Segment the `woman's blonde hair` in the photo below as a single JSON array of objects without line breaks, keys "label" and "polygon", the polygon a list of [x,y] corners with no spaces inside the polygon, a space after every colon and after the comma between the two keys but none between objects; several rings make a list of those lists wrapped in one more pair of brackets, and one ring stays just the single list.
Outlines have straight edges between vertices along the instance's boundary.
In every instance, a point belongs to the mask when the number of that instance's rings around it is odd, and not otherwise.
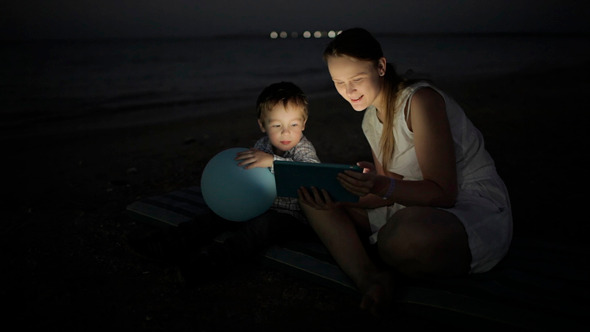
[{"label": "woman's blonde hair", "polygon": [[[398,75],[393,65],[387,62],[383,83],[383,88],[382,92],[385,105],[382,134],[380,140],[380,145],[382,153],[382,158],[381,163],[385,172],[387,171],[395,149],[395,138],[393,132],[395,116],[396,111],[400,108],[398,104],[398,93],[411,83],[413,83]],[[377,69],[379,61],[384,55],[380,44],[367,30],[360,28],[352,28],[342,32],[333,39],[324,50],[323,57],[325,61],[330,57],[335,56],[347,56],[366,61],[372,62]]]}]

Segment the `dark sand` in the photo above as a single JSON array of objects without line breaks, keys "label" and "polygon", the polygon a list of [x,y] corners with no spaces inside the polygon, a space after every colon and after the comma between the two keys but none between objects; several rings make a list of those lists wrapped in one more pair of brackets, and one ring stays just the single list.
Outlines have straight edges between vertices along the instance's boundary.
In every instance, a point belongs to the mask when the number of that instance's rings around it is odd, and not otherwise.
[{"label": "dark sand", "polygon": [[[253,109],[240,109],[221,115],[153,126],[39,134],[49,130],[57,121],[3,128],[4,159],[8,218],[2,223],[3,281],[0,296],[9,308],[3,310],[10,322],[16,320],[18,329],[89,330],[235,331],[248,330],[298,331],[304,328],[332,331],[357,328],[393,327],[403,330],[418,327],[437,327],[437,322],[395,311],[385,318],[375,319],[359,310],[357,298],[267,267],[253,266],[218,281],[187,289],[175,269],[160,267],[136,255],[127,242],[129,236],[151,231],[151,227],[130,219],[123,213],[127,205],[137,199],[199,184],[202,169],[214,154],[226,148],[252,145],[259,136]],[[502,77],[465,81],[434,82],[459,101],[486,139],[486,145],[511,193],[516,237],[527,237],[585,246],[589,228],[585,211],[586,164],[583,160],[588,153],[588,130],[582,116],[587,112],[589,65],[579,68],[523,73]],[[335,93],[330,98],[311,98],[310,119],[305,133],[315,145],[321,161],[351,163],[371,157],[360,128],[362,114],[353,112]],[[80,124],[80,119],[62,119],[59,123],[73,129]]]}]

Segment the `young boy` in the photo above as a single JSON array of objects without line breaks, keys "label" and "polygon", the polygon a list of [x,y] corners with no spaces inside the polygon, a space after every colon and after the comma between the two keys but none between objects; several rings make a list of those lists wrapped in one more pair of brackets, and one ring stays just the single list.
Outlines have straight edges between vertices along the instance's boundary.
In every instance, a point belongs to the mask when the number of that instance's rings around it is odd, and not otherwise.
[{"label": "young boy", "polygon": [[[237,154],[236,160],[241,161],[238,165],[250,169],[256,167],[269,167],[273,172],[273,161],[278,160],[283,160],[316,163],[320,162],[313,145],[303,134],[308,116],[308,104],[307,99],[302,90],[294,84],[289,82],[281,82],[269,85],[262,91],[257,100],[258,122],[261,131],[266,134],[258,140],[252,149]],[[281,213],[290,214],[304,221],[296,198],[278,197],[271,208]]]},{"label": "young boy", "polygon": [[[180,270],[186,282],[205,281],[223,275],[239,264],[244,264],[257,253],[273,245],[290,239],[314,236],[306,221],[296,198],[277,197],[269,210],[260,216],[244,222],[230,222],[212,214],[193,223],[184,223],[169,231],[135,241],[129,242],[141,256],[148,256],[166,265],[176,265]],[[320,163],[312,144],[303,134],[308,116],[308,101],[301,89],[291,82],[282,82],[272,84],[265,88],[258,97],[256,104],[259,128],[265,135],[256,142],[253,148],[237,155],[238,165],[250,169],[256,167],[268,167],[273,171],[273,160],[287,160]],[[207,246],[202,247],[203,242],[208,237],[210,242]],[[217,235],[213,241],[209,239]]]},{"label": "young boy", "polygon": [[[277,197],[269,210],[260,216],[236,225],[232,231],[224,232],[208,245],[201,249],[196,256],[190,257],[180,266],[183,275],[188,281],[215,276],[227,272],[237,264],[245,262],[255,254],[267,248],[272,244],[277,244],[287,240],[303,236],[310,231],[296,198]],[[272,172],[274,160],[284,160],[316,163],[320,162],[313,145],[303,134],[308,117],[308,101],[302,90],[292,82],[282,82],[269,85],[262,91],[257,100],[258,124],[261,130],[265,135],[257,141],[252,149],[238,153],[235,159],[239,161],[238,165],[248,169],[259,167],[268,167]]]}]

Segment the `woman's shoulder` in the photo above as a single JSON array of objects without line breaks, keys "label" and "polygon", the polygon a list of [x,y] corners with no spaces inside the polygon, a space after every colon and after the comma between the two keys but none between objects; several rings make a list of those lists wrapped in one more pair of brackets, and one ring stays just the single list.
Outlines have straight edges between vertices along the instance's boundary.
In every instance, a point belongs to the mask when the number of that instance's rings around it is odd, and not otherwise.
[{"label": "woman's shoulder", "polygon": [[405,88],[403,94],[405,94],[410,98],[412,103],[419,103],[444,102],[445,98],[443,92],[429,82],[425,81],[420,81],[409,85]]},{"label": "woman's shoulder", "polygon": [[439,89],[434,86],[431,82],[424,80],[420,80],[418,81],[414,81],[408,82],[406,86],[402,89],[404,93],[409,93],[413,94],[421,90],[426,90],[439,91]]},{"label": "woman's shoulder", "polygon": [[[415,91],[410,100],[409,105],[408,114],[411,108],[413,114],[417,111],[423,112],[424,111],[431,114],[433,111],[437,111],[444,112],[446,108],[445,101],[444,97],[436,90],[431,87],[424,87]],[[410,124],[407,125],[411,128]]]},{"label": "woman's shoulder", "polygon": [[417,98],[425,100],[442,100],[443,98],[442,93],[437,89],[429,85],[425,85],[417,88],[414,93],[414,98]]}]

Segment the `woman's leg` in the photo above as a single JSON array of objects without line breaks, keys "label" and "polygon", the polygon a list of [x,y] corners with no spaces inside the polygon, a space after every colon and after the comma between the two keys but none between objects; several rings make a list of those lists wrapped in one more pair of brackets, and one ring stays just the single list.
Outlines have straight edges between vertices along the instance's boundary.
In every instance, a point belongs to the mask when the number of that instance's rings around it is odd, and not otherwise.
[{"label": "woman's leg", "polygon": [[376,312],[381,306],[389,301],[392,284],[391,276],[386,272],[380,271],[368,255],[362,242],[359,237],[355,223],[347,212],[341,209],[317,210],[303,204],[301,205],[312,227],[342,269],[355,283],[364,296],[360,307]]},{"label": "woman's leg", "polygon": [[397,212],[379,232],[377,244],[380,256],[386,264],[394,267],[397,271],[412,277],[454,276],[465,275],[470,271],[471,255],[466,232],[462,224],[456,216],[449,212],[431,207],[407,207]]}]

